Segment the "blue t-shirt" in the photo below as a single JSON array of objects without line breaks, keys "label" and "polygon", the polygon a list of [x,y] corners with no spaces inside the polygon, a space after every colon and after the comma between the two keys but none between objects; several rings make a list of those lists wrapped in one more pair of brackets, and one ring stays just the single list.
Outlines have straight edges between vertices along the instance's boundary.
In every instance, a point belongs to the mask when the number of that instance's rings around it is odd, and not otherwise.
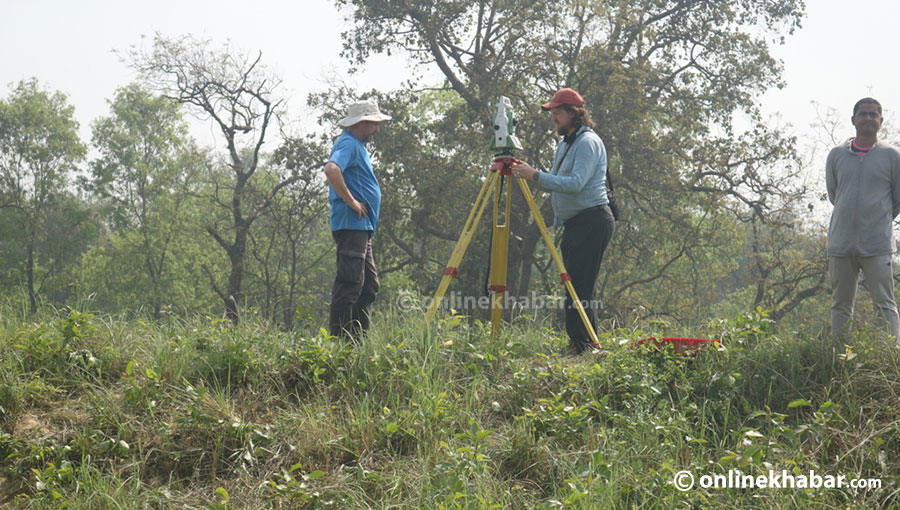
[{"label": "blue t-shirt", "polygon": [[375,232],[378,222],[381,198],[381,191],[368,154],[362,141],[351,133],[345,130],[334,143],[329,160],[335,164],[341,169],[344,181],[353,197],[364,204],[367,209],[367,214],[361,218],[349,207],[331,186],[329,186],[329,199],[331,206],[330,225],[332,231],[341,230],[361,230]]}]

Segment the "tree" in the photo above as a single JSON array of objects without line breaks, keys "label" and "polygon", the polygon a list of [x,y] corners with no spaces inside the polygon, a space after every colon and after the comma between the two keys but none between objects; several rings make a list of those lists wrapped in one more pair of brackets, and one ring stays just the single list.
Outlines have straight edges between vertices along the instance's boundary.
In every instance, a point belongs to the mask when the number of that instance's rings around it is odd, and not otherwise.
[{"label": "tree", "polygon": [[110,104],[111,116],[97,120],[93,127],[93,143],[100,154],[92,163],[91,189],[106,202],[106,209],[118,241],[131,246],[111,254],[126,257],[132,262],[123,266],[127,272],[142,271],[149,285],[132,289],[137,292],[135,305],[146,304],[152,307],[154,317],[158,318],[174,283],[170,274],[171,258],[181,255],[173,252],[176,236],[191,236],[182,207],[197,189],[197,177],[205,162],[190,138],[178,104],[163,97],[155,97],[135,83],[118,90]]},{"label": "tree", "polygon": [[754,220],[750,222],[752,263],[750,273],[753,277],[755,290],[752,306],[771,310],[771,319],[778,322],[808,299],[828,292],[825,252],[824,248],[825,240],[821,233],[805,227],[799,215],[786,213],[783,221],[764,224]]},{"label": "tree", "polygon": [[[50,257],[54,243],[62,242],[77,231],[78,215],[55,214],[67,208],[67,183],[87,151],[77,135],[78,124],[74,119],[74,110],[63,93],[42,90],[35,78],[21,81],[12,89],[8,98],[0,102],[0,206],[15,217],[21,235],[16,237],[20,250],[19,266],[24,274],[30,310],[34,314],[37,310],[37,298],[45,281],[60,270],[59,264],[63,259]],[[55,238],[51,232],[61,230],[64,236]],[[80,252],[73,250],[62,253],[73,254]]]},{"label": "tree", "polygon": [[327,296],[333,276],[331,266],[324,267],[323,261],[333,262],[334,246],[328,223],[327,194],[322,172],[323,161],[327,159],[327,147],[310,137],[288,137],[273,154],[264,177],[274,183],[291,174],[299,175],[300,179],[287,186],[260,218],[250,240],[250,251],[253,263],[249,272],[261,288],[256,300],[265,316],[288,330],[293,328],[300,303],[307,303],[304,309],[322,307],[314,303],[325,303]]},{"label": "tree", "polygon": [[227,172],[210,172],[211,200],[227,214],[227,219],[206,225],[206,230],[226,254],[230,265],[230,270],[226,284],[222,287],[212,269],[205,267],[211,285],[223,301],[227,317],[236,324],[239,320],[239,305],[242,300],[242,285],[245,272],[245,257],[252,224],[269,206],[282,189],[299,179],[295,174],[269,186],[259,187],[255,178],[263,146],[271,129],[276,127],[283,105],[283,99],[276,96],[279,80],[265,71],[261,64],[261,54],[250,58],[227,47],[215,51],[208,40],[197,40],[191,37],[165,38],[157,34],[150,50],[135,49],[130,54],[132,66],[153,90],[161,91],[166,97],[187,105],[195,114],[212,119],[226,143]]},{"label": "tree", "polygon": [[[215,241],[202,230],[209,219],[209,201],[190,195],[180,205],[177,218],[171,225],[157,226],[150,238],[150,250],[143,242],[145,234],[137,228],[120,229],[113,231],[106,229],[103,236],[81,257],[78,278],[80,294],[90,296],[95,307],[112,312],[139,313],[146,309],[148,315],[156,315],[156,303],[160,303],[159,316],[172,313],[184,316],[192,314],[211,314],[220,308],[221,301],[210,286],[204,284],[207,278],[201,267],[208,266],[219,272],[227,272],[227,260],[220,256]],[[157,300],[153,293],[154,283],[146,264],[148,253],[155,258],[162,252],[163,239],[167,239],[165,249],[167,254],[158,286],[162,298]],[[157,204],[155,214],[160,218],[172,218],[171,201],[165,200]],[[103,213],[104,223],[109,225],[108,213]],[[180,230],[169,234],[176,225]]]}]

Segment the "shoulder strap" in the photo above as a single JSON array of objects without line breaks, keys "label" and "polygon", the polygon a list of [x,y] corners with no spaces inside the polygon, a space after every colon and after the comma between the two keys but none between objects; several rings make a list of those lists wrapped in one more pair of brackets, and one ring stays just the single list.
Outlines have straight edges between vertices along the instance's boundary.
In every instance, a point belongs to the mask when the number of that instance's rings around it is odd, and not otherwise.
[{"label": "shoulder strap", "polygon": [[571,143],[568,143],[566,148],[563,154],[558,163],[557,167],[551,169],[551,173],[555,176],[557,171],[558,173],[559,168],[562,164],[568,152],[575,143],[580,137],[585,132],[589,131],[589,128],[576,135],[573,139]]},{"label": "shoulder strap", "polygon": [[[580,137],[583,134],[591,130],[588,128],[580,133],[568,144],[558,165],[560,166],[564,160],[569,150],[575,143]],[[607,156],[606,183],[607,187],[610,191],[614,191],[613,182],[611,177],[609,161]],[[558,171],[558,166],[551,171],[555,176],[555,172]]]}]

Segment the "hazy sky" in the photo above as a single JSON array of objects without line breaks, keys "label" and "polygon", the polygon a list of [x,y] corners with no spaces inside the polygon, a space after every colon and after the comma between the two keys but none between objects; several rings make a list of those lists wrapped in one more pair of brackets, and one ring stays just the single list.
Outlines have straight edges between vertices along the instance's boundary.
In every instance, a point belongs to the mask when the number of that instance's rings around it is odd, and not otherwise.
[{"label": "hazy sky", "polygon": [[[326,77],[335,76],[363,88],[393,89],[402,82],[398,78],[409,74],[403,60],[374,57],[367,67],[375,71],[349,77],[346,64],[340,56],[344,18],[330,0],[275,1],[270,0],[234,1],[159,0],[139,2],[127,0],[0,0],[3,5],[0,18],[0,98],[8,94],[8,85],[24,78],[36,76],[43,86],[66,92],[75,106],[83,139],[89,140],[91,122],[98,117],[108,115],[108,102],[116,89],[136,79],[135,75],[112,49],[125,53],[133,45],[151,47],[154,32],[169,36],[192,34],[198,38],[210,38],[216,46],[230,40],[233,47],[252,55],[261,50],[263,64],[283,78],[283,87],[289,98],[289,113],[292,118],[304,117],[306,97],[310,92],[327,90]],[[208,142],[214,138],[194,133]]]},{"label": "hazy sky", "polygon": [[[343,17],[330,0],[274,1],[193,0],[138,2],[123,0],[2,0],[0,23],[0,98],[8,93],[7,85],[35,75],[44,86],[66,92],[75,106],[83,138],[88,141],[91,120],[108,113],[107,99],[112,97],[115,89],[132,81],[135,76],[111,49],[126,51],[131,45],[142,44],[141,33],[150,36],[157,31],[169,36],[188,33],[222,42],[230,39],[235,47],[251,53],[261,49],[264,63],[283,77],[292,118],[304,118],[307,93],[327,89],[326,76],[336,76],[364,88],[390,89],[398,87],[408,72],[402,57],[375,57],[363,74],[350,77],[340,55]],[[882,101],[889,121],[893,109],[900,111],[900,68],[890,56],[900,47],[900,3],[888,0],[807,0],[807,14],[802,29],[787,39],[787,44],[772,51],[784,60],[786,88],[770,92],[759,98],[765,114],[781,114],[781,123],[791,123],[798,134],[812,137],[808,126],[815,121],[815,110],[810,101],[840,109],[847,136],[851,135],[850,108],[857,99],[869,94]]]}]

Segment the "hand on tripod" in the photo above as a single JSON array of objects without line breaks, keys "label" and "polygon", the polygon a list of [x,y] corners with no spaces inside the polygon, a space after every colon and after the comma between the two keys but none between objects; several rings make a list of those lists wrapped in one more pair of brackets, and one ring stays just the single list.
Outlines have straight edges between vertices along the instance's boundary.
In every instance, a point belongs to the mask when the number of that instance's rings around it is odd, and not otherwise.
[{"label": "hand on tripod", "polygon": [[516,177],[528,180],[533,180],[538,171],[526,163],[522,161],[516,160],[516,164],[511,167],[512,175]]}]

